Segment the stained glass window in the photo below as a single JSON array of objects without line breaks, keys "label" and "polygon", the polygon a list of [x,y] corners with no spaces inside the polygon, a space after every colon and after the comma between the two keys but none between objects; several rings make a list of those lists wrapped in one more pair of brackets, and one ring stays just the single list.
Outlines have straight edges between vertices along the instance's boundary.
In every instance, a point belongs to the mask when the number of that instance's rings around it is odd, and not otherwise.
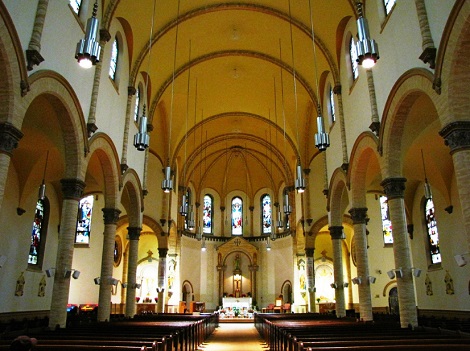
[{"label": "stained glass window", "polygon": [[33,224],[31,237],[30,250],[28,260],[28,264],[33,265],[38,265],[41,245],[41,241],[43,238],[43,232],[45,217],[44,218],[45,213],[44,208],[44,200],[39,199],[36,205],[36,209]]},{"label": "stained glass window", "polygon": [[79,204],[77,222],[77,228],[76,232],[75,243],[84,244],[90,244],[90,236],[92,215],[93,205],[93,194],[80,200]]},{"label": "stained glass window", "polygon": [[358,59],[357,53],[356,46],[352,37],[351,36],[349,47],[350,57],[350,61],[352,72],[352,76],[354,81],[357,79],[359,74],[358,65],[357,59]]},{"label": "stained glass window", "polygon": [[203,233],[206,234],[211,234],[212,232],[212,207],[213,201],[211,196],[206,194],[204,197],[203,212]]},{"label": "stained glass window", "polygon": [[235,197],[232,201],[232,235],[242,235],[243,233],[243,203],[241,198],[239,197]]},{"label": "stained glass window", "polygon": [[396,0],[384,0],[384,4],[386,16],[387,15],[390,13],[394,6],[396,2]]},{"label": "stained glass window", "polygon": [[391,223],[389,210],[388,203],[388,198],[385,196],[380,196],[381,216],[382,220],[383,234],[384,244],[393,244],[392,227],[392,223]]},{"label": "stained glass window", "polygon": [[263,195],[261,199],[262,217],[262,233],[265,234],[270,234],[272,230],[272,210],[271,199],[270,195],[266,194],[264,195]]},{"label": "stained glass window", "polygon": [[137,122],[139,117],[140,111],[140,86],[139,86],[136,91],[135,98],[135,102],[134,117],[134,121]]},{"label": "stained glass window", "polygon": [[119,52],[118,41],[116,37],[115,38],[113,42],[111,54],[111,58],[109,72],[109,77],[113,80],[117,79],[116,78],[116,74],[118,61]]},{"label": "stained glass window", "polygon": [[81,0],[70,0],[69,3],[75,13],[78,15],[80,10],[81,4]]},{"label": "stained glass window", "polygon": [[430,245],[429,245],[431,260],[433,264],[441,263],[441,256],[439,244],[439,238],[436,219],[435,218],[435,211],[433,202],[432,198],[428,198],[425,203],[425,221]]},{"label": "stained glass window", "polygon": [[186,208],[188,212],[186,216],[185,217],[184,225],[186,230],[189,229],[189,221],[194,221],[194,213],[192,213],[191,200],[191,192],[190,188],[186,188]]},{"label": "stained glass window", "polygon": [[334,94],[333,88],[330,85],[329,94],[329,103],[330,111],[331,123],[334,123],[336,119],[335,111]]}]

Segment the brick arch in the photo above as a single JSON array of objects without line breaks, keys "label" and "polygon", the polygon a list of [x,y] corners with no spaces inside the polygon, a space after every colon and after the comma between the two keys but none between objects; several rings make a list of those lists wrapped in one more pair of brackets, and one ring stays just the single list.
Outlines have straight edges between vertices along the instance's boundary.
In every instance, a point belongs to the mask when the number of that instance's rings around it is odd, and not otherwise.
[{"label": "brick arch", "polygon": [[468,73],[470,70],[469,62],[464,58],[470,54],[470,4],[465,0],[457,0],[450,14],[443,32],[441,42],[437,51],[434,85],[437,92],[443,96],[442,103],[437,105],[437,110],[441,120],[442,126],[458,120],[469,120],[468,111],[470,107],[470,99],[467,93],[470,80]]},{"label": "brick arch", "polygon": [[88,166],[91,158],[96,155],[100,163],[104,179],[104,189],[102,189],[105,199],[105,208],[119,208],[119,195],[120,173],[120,164],[117,152],[111,139],[105,133],[96,133],[90,140],[90,152],[86,158],[86,165]]},{"label": "brick arch", "polygon": [[0,107],[0,123],[9,122],[19,129],[21,119],[23,115],[19,110],[14,110],[19,105],[14,101],[20,99],[28,92],[28,77],[23,50],[20,40],[15,27],[7,9],[3,2],[0,2]]},{"label": "brick arch", "polygon": [[344,207],[343,196],[349,197],[348,193],[348,189],[346,173],[341,168],[337,168],[333,173],[331,179],[329,190],[329,194],[327,207],[328,207],[330,214],[330,226],[337,226],[342,224],[342,218],[346,208]]},{"label": "brick arch", "polygon": [[[448,97],[449,114],[446,116],[453,121],[460,121],[464,120],[469,121],[470,117],[468,112],[470,109],[470,97],[468,93],[468,88],[470,85],[470,63],[467,58],[470,54],[470,7],[466,1],[467,6],[463,6],[459,14],[451,35],[449,40],[455,40],[455,46],[448,47],[447,53],[449,67],[445,69],[449,71],[448,93]],[[446,65],[446,58],[444,58],[444,65]]]},{"label": "brick arch", "polygon": [[141,183],[137,173],[132,169],[128,169],[124,174],[122,178],[122,182],[123,184],[121,192],[121,203],[123,196],[127,196],[129,208],[125,208],[129,218],[129,226],[134,227],[141,227],[141,218],[140,213],[144,211],[143,198],[143,192]]},{"label": "brick arch", "polygon": [[[328,216],[323,216],[323,217],[316,221],[312,226],[308,234],[308,236],[306,236],[306,248],[315,248],[315,244],[316,236],[320,233],[321,229],[322,228],[329,225],[328,218]],[[349,226],[353,226],[352,220],[350,216],[348,215],[343,215],[342,218],[342,224],[344,227]]]},{"label": "brick arch", "polygon": [[144,214],[142,221],[142,223],[152,229],[156,236],[158,241],[158,247],[161,248],[168,248],[168,236],[164,235],[164,231],[161,225],[154,219],[149,216],[145,215]]},{"label": "brick arch", "polygon": [[64,178],[73,179],[84,179],[86,170],[83,155],[88,152],[88,142],[85,118],[75,91],[64,77],[53,71],[44,70],[37,72],[30,76],[30,89],[28,94],[22,98],[18,108],[21,112],[16,115],[17,120],[11,121],[16,125],[22,125],[26,112],[33,101],[39,96],[46,97],[53,106],[57,113],[60,130],[64,145],[64,151],[65,169]]},{"label": "brick arch", "polygon": [[380,137],[378,148],[379,152],[383,157],[382,170],[382,175],[384,179],[391,177],[402,177],[403,165],[402,154],[403,148],[408,146],[403,143],[403,136],[405,132],[407,117],[416,100],[424,94],[428,96],[431,102],[437,110],[437,106],[442,103],[442,97],[435,92],[432,87],[432,83],[433,75],[427,70],[418,68],[407,71],[401,76],[393,86],[385,105],[379,133]]},{"label": "brick arch", "polygon": [[351,207],[356,208],[366,208],[366,193],[370,184],[366,184],[366,178],[367,172],[372,160],[375,158],[379,164],[380,167],[381,158],[377,151],[378,141],[375,135],[371,132],[364,132],[359,136],[354,145],[351,153],[349,170],[348,175],[348,182],[351,186]]}]

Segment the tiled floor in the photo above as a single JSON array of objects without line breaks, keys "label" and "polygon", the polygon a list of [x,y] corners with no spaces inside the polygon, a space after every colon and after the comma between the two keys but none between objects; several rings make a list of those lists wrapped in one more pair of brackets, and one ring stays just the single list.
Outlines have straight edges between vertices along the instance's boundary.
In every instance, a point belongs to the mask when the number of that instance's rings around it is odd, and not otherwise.
[{"label": "tiled floor", "polygon": [[203,345],[199,346],[199,350],[206,351],[266,351],[268,348],[256,329],[252,323],[221,323],[219,327],[215,331],[206,341]]}]

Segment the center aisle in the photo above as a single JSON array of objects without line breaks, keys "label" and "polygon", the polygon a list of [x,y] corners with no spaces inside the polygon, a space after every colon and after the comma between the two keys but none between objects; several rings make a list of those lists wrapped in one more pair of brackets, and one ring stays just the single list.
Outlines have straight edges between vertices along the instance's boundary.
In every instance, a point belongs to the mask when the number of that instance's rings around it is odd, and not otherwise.
[{"label": "center aisle", "polygon": [[268,348],[266,344],[252,323],[220,323],[219,327],[214,332],[203,344],[199,346],[198,350],[207,351],[266,351]]}]

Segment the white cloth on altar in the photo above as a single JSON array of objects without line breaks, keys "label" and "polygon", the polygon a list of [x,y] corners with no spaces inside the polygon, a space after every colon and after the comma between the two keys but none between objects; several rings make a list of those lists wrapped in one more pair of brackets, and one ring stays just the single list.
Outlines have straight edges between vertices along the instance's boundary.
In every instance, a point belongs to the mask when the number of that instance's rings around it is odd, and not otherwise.
[{"label": "white cloth on altar", "polygon": [[225,297],[227,298],[223,298],[223,308],[231,308],[236,307],[241,309],[245,308],[250,309],[252,305],[252,298],[250,297],[239,297],[241,298],[233,297]]}]

